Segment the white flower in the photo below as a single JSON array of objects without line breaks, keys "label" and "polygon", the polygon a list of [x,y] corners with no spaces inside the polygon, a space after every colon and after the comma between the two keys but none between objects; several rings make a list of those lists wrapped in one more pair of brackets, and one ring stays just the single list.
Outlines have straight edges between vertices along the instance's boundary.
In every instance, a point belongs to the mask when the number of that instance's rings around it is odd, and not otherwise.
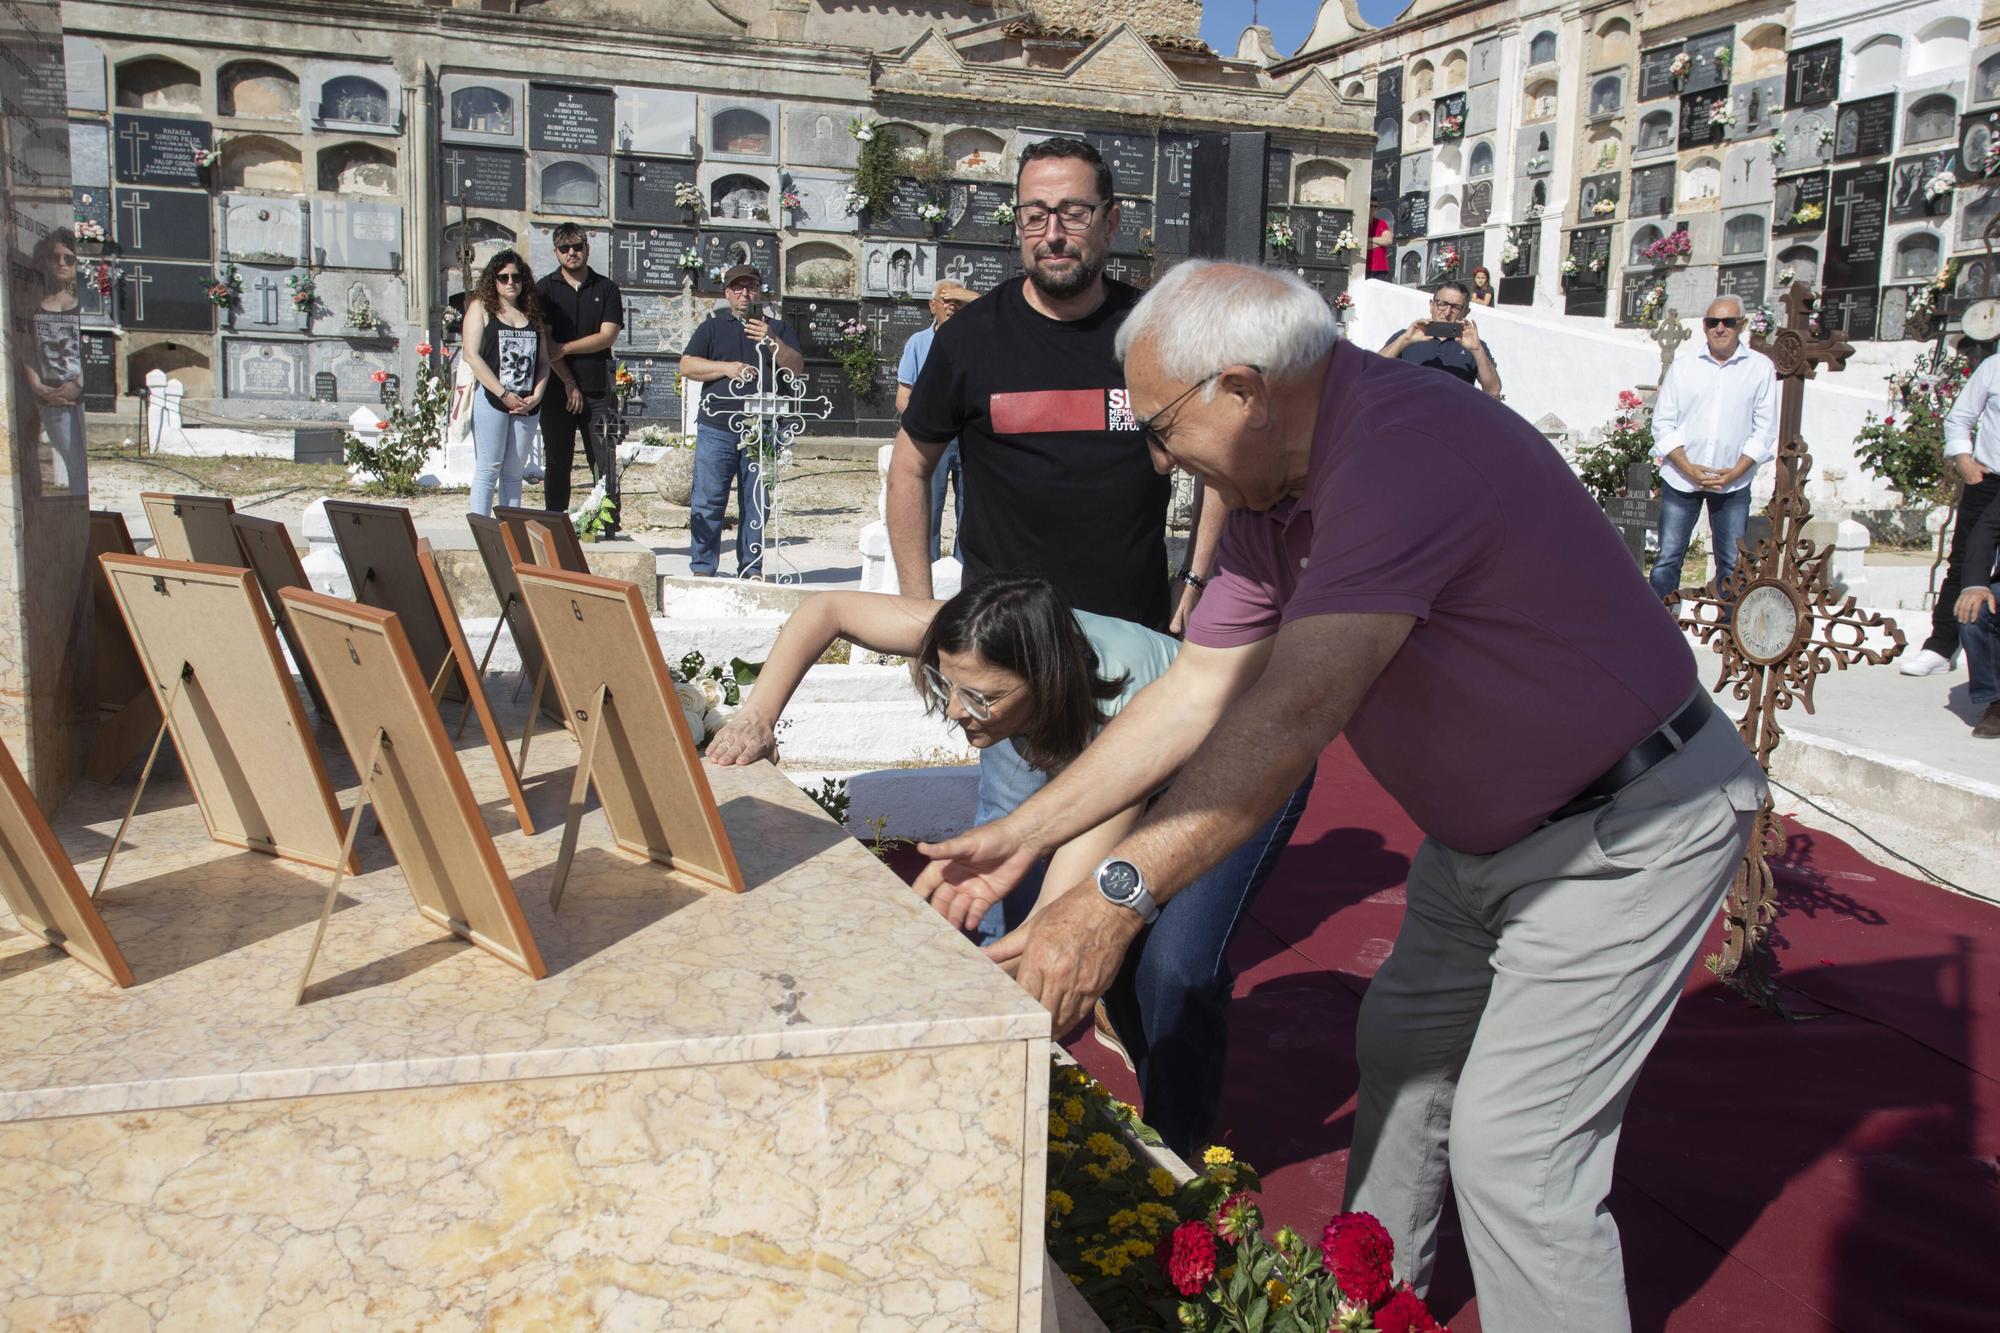
[{"label": "white flower", "polygon": [[703,721],[706,737],[711,737],[732,719],[739,711],[737,706],[725,704],[716,705],[708,710]]},{"label": "white flower", "polygon": [[859,140],[864,142],[871,141],[874,136],[874,130],[870,127],[863,127],[857,132],[855,137]]}]

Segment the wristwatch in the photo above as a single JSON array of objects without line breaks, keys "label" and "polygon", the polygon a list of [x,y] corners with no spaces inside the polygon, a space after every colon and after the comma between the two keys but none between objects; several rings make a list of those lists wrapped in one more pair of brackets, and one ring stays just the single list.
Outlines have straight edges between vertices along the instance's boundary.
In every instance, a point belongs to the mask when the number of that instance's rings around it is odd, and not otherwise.
[{"label": "wristwatch", "polygon": [[1158,917],[1160,909],[1149,892],[1139,868],[1131,862],[1114,858],[1106,858],[1093,874],[1100,895],[1114,905],[1131,909],[1139,915],[1142,924],[1149,925]]}]

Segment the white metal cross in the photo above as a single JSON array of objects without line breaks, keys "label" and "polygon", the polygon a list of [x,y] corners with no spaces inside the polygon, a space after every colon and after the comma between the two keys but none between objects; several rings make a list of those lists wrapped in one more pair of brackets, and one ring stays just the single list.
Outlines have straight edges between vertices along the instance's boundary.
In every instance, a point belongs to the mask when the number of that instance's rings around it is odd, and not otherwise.
[{"label": "white metal cross", "polygon": [[[832,403],[824,394],[808,398],[801,378],[776,361],[777,340],[768,336],[757,344],[757,364],[753,371],[728,382],[727,393],[712,396],[732,404],[717,411],[711,405],[711,393],[703,391],[701,414],[726,427],[750,454],[748,472],[757,490],[764,518],[760,527],[744,519],[750,556],[744,565],[745,572],[754,568],[772,582],[799,583],[800,574],[783,561],[781,539],[781,485],[783,470],[793,462],[791,444],[808,419],[825,420],[832,412]],[[778,556],[767,569],[764,559],[767,548]]]}]

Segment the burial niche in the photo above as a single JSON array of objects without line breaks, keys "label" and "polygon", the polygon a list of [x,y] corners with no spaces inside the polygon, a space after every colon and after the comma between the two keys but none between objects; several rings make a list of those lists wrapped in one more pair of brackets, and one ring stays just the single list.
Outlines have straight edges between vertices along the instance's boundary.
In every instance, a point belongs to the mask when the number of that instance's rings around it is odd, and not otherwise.
[{"label": "burial niche", "polygon": [[215,397],[215,381],[210,359],[205,353],[175,340],[169,340],[136,349],[128,354],[126,365],[126,384],[135,386],[144,385],[147,374],[156,369],[183,384],[187,400]]},{"label": "burial niche", "polygon": [[464,132],[508,136],[515,135],[515,99],[503,89],[482,85],[472,85],[455,89],[450,96],[449,115],[452,129]]},{"label": "burial niche", "polygon": [[1786,70],[1787,31],[1782,25],[1771,23],[1755,28],[1743,38],[1740,44],[1741,58],[1731,76],[1740,81],[1750,81],[1783,76]]},{"label": "burial niche", "polygon": [[1853,65],[1853,85],[1857,88],[1886,86],[1894,83],[1900,72],[1902,56],[1902,42],[1900,37],[1892,34],[1884,34],[1871,39],[1859,47],[1855,54]]},{"label": "burial niche", "polygon": [[1489,177],[1494,173],[1494,150],[1488,141],[1481,141],[1473,146],[1470,156],[1467,173],[1469,179],[1477,179]]},{"label": "burial niche", "polygon": [[394,123],[391,99],[387,89],[372,79],[356,74],[348,74],[327,80],[322,86],[318,114],[319,121],[388,126]]},{"label": "burial niche", "polygon": [[[1376,125],[1377,140],[1376,145],[1376,152],[1396,151],[1400,145],[1400,123],[1394,115],[1384,114],[1377,118]],[[1996,67],[1995,86],[2000,88],[2000,67]],[[2000,62],[2000,57],[1996,57],[1996,62]]]},{"label": "burial niche", "polygon": [[1763,252],[1765,238],[1768,233],[1768,221],[1762,214],[1750,213],[1729,218],[1724,224],[1723,254],[1728,257],[1754,256]]},{"label": "burial niche", "polygon": [[[1815,248],[1805,245],[1795,245],[1780,252],[1777,258],[1778,270],[1781,276],[1787,269],[1793,273],[1793,280],[1804,282],[1810,286],[1817,286],[1819,273],[1819,255]],[[1780,285],[1789,286],[1789,281]]]},{"label": "burial niche", "polygon": [[1957,107],[1954,99],[1946,93],[1934,93],[1917,99],[1909,105],[1905,115],[1903,142],[1905,146],[1949,139],[1954,136],[1957,126]]},{"label": "burial niche", "polygon": [[198,112],[202,111],[200,75],[193,68],[164,57],[145,57],[118,66],[116,103],[119,108],[155,111]]},{"label": "burial niche", "polygon": [[955,175],[981,178],[996,177],[1001,174],[1006,144],[996,135],[983,129],[970,128],[953,131],[945,136],[944,151]]},{"label": "burial niche", "polygon": [[1529,84],[1524,91],[1522,114],[1524,122],[1540,122],[1553,118],[1556,107],[1556,81],[1544,79]]},{"label": "burial niche", "polygon": [[1969,59],[1971,51],[1971,24],[1966,18],[1949,17],[1936,20],[1919,31],[1910,62],[1910,72],[1912,76],[1962,70]]},{"label": "burial niche", "polygon": [[763,155],[772,152],[773,135],[770,121],[757,111],[747,108],[735,107],[724,110],[714,117],[711,129],[711,146],[714,151],[747,155]]},{"label": "burial niche", "polygon": [[1407,97],[1414,99],[1428,98],[1432,95],[1435,78],[1435,68],[1429,60],[1420,60],[1409,70]]},{"label": "burial niche", "polygon": [[397,193],[397,158],[394,151],[377,144],[355,142],[340,144],[321,150],[317,159],[318,187],[322,192],[392,197]]},{"label": "burial niche", "polygon": [[1919,279],[1933,277],[1940,267],[1942,248],[1941,240],[1936,234],[1926,231],[1918,231],[1903,237],[1897,243],[1894,264],[1894,276],[1900,279]]},{"label": "burial niche", "polygon": [[1311,159],[1297,164],[1294,173],[1294,187],[1298,203],[1326,207],[1337,207],[1346,204],[1348,188],[1348,170],[1337,163],[1322,159]]},{"label": "burial niche", "polygon": [[1413,150],[1429,147],[1431,140],[1430,112],[1420,109],[1410,114],[1406,147]]},{"label": "burial niche", "polygon": [[299,193],[304,189],[301,153],[297,147],[277,139],[258,135],[243,135],[223,141],[217,179],[222,189]]},{"label": "burial niche", "polygon": [[1634,51],[1633,32],[1631,24],[1623,18],[1611,18],[1597,29],[1597,57],[1593,64],[1598,68],[1630,64]]},{"label": "burial niche", "polygon": [[852,296],[855,290],[856,264],[853,256],[840,246],[823,242],[805,242],[790,247],[786,253],[786,292],[791,293],[806,291],[823,294]]},{"label": "burial niche", "polygon": [[1673,110],[1662,109],[1649,112],[1642,117],[1639,125],[1636,149],[1642,152],[1670,149],[1675,144],[1675,119]]},{"label": "burial niche", "polygon": [[543,170],[541,178],[541,201],[544,212],[570,208],[602,209],[602,184],[596,172],[586,163],[574,161],[557,161],[548,164]]},{"label": "burial niche", "polygon": [[1691,160],[1680,174],[1679,199],[1684,203],[1719,197],[1722,183],[1722,171],[1720,162],[1714,157],[1702,156]]},{"label": "burial niche", "polygon": [[1552,31],[1545,30],[1535,34],[1530,41],[1529,46],[1528,65],[1532,67],[1553,63],[1557,55],[1557,35]]},{"label": "burial niche", "polygon": [[1441,88],[1448,91],[1466,86],[1468,61],[1465,51],[1453,50],[1446,57],[1443,63]]},{"label": "burial niche", "polygon": [[714,181],[710,193],[710,217],[720,220],[769,220],[770,191],[766,182],[754,176],[738,173],[721,176]]},{"label": "burial niche", "polygon": [[1630,243],[1628,263],[1634,266],[1650,265],[1653,261],[1645,257],[1646,248],[1664,238],[1664,231],[1659,225],[1647,224],[1637,229],[1632,236]]},{"label": "burial niche", "polygon": [[1975,88],[1972,100],[1978,104],[2000,100],[2000,52],[1981,60],[1976,72]]},{"label": "burial niche", "polygon": [[1592,119],[1618,115],[1622,105],[1623,78],[1616,73],[1600,77],[1593,82],[1590,96],[1589,115]]},{"label": "burial niche", "polygon": [[297,117],[300,106],[299,81],[291,72],[275,64],[259,61],[238,61],[223,67],[218,76],[218,111],[221,116],[292,121]]},{"label": "burial niche", "polygon": [[1417,252],[1413,250],[1405,253],[1400,260],[1399,269],[1399,281],[1401,285],[1420,286],[1423,278],[1423,260]]}]

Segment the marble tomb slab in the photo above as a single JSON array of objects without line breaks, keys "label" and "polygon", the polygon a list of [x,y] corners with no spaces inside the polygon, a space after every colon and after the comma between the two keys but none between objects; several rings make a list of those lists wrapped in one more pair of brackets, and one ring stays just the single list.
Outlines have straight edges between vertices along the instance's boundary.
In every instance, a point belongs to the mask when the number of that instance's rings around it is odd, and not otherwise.
[{"label": "marble tomb slab", "polygon": [[647,87],[617,86],[615,90],[615,140],[618,152],[675,156],[690,156],[696,148],[696,97],[694,93]]}]

